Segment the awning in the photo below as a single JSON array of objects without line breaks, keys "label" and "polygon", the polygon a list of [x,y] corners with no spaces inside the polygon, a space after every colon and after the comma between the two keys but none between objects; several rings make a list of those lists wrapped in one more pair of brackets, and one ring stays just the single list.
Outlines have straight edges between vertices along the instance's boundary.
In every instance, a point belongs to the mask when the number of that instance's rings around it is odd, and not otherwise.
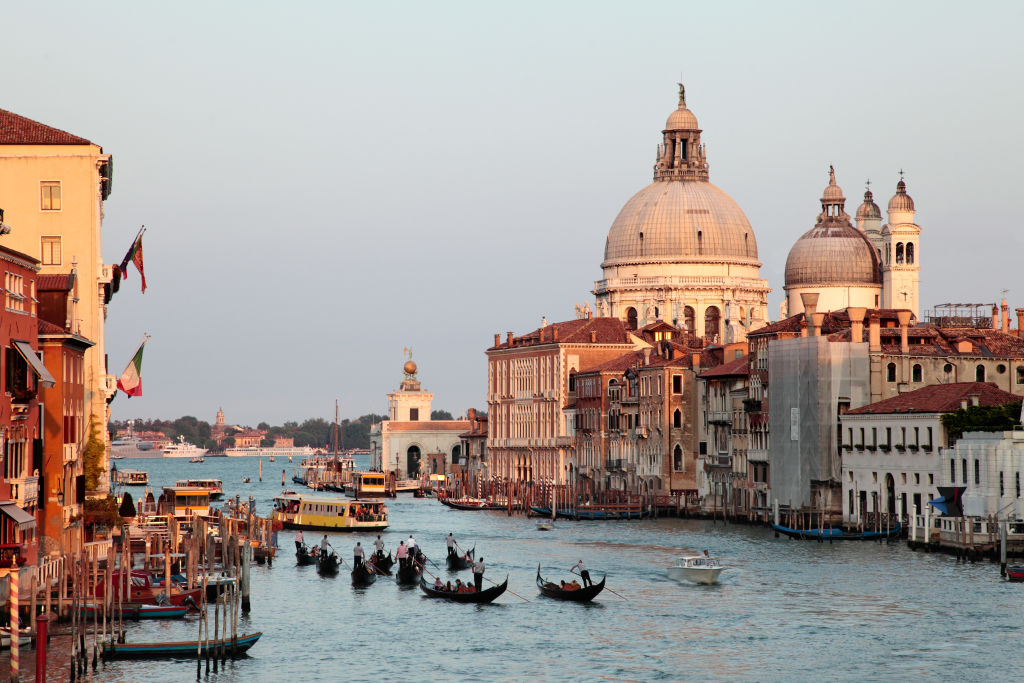
[{"label": "awning", "polygon": [[28,342],[12,340],[12,343],[26,361],[45,387],[54,387],[55,380],[45,367],[40,359],[33,350]]},{"label": "awning", "polygon": [[35,528],[36,524],[36,518],[20,508],[13,502],[0,503],[0,512],[6,515],[16,523],[19,530],[23,530]]}]

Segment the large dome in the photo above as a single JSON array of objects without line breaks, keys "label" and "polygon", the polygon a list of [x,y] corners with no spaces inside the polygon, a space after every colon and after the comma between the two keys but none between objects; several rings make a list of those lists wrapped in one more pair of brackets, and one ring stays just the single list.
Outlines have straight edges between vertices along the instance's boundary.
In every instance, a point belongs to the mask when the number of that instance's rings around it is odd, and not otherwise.
[{"label": "large dome", "polygon": [[866,235],[852,226],[835,223],[825,223],[816,226],[807,232],[795,243],[788,256],[785,271],[785,287],[829,285],[881,285],[881,280],[876,252]]},{"label": "large dome", "polygon": [[753,231],[744,213],[732,198],[716,186],[706,181],[656,181],[635,194],[621,210],[610,229],[607,240],[603,267],[632,263],[740,261],[757,265],[758,251]]}]

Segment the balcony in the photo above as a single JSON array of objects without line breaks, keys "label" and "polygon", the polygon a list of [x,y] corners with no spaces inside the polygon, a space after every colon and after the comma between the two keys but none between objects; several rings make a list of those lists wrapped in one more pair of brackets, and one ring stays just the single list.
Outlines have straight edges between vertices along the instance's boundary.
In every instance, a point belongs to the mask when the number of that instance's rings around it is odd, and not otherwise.
[{"label": "balcony", "polygon": [[709,423],[722,424],[731,424],[732,420],[732,416],[731,411],[707,411],[707,419]]},{"label": "balcony", "polygon": [[706,456],[705,461],[706,467],[711,468],[732,468],[732,458],[731,454],[725,453],[719,453]]},{"label": "balcony", "polygon": [[18,507],[24,508],[27,506],[36,504],[38,499],[38,477],[24,477],[26,478],[12,479],[8,480],[11,487],[11,498],[17,503]]},{"label": "balcony", "polygon": [[76,460],[78,449],[77,444],[64,444],[62,452],[63,456],[62,464],[65,465],[72,463]]},{"label": "balcony", "polygon": [[622,404],[638,404],[638,396],[634,395],[635,396],[622,396],[619,402]]},{"label": "balcony", "polygon": [[620,458],[621,459],[608,459],[606,462],[606,469],[611,470],[624,470],[625,460]]},{"label": "balcony", "polygon": [[762,409],[762,401],[758,399],[748,399],[743,399],[744,410],[749,413],[752,412],[760,412]]}]

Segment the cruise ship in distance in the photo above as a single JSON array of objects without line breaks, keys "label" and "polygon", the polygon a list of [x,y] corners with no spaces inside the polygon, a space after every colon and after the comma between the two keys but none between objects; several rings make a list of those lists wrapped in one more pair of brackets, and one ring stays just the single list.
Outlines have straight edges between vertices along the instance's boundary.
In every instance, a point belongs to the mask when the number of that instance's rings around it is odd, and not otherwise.
[{"label": "cruise ship in distance", "polygon": [[166,446],[162,451],[163,458],[191,458],[205,454],[208,449],[203,449],[186,442],[183,436],[179,436],[177,442]]},{"label": "cruise ship in distance", "polygon": [[283,457],[300,456],[304,457],[313,455],[313,449],[307,446],[303,447],[273,447],[252,446],[248,447],[240,447],[226,448],[224,452],[226,456],[233,457],[256,456],[261,457],[265,456],[276,457]]}]

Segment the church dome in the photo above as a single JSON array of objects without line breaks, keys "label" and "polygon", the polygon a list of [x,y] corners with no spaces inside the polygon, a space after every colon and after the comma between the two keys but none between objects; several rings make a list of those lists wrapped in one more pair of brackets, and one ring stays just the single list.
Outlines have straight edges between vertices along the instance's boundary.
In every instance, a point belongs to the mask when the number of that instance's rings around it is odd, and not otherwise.
[{"label": "church dome", "polygon": [[697,130],[699,127],[696,117],[684,104],[680,104],[679,108],[671,113],[666,122],[665,130]]},{"label": "church dome", "polygon": [[708,181],[656,181],[638,192],[626,203],[611,226],[607,239],[603,267],[633,263],[730,260],[756,264],[758,256],[756,240],[748,219],[738,205],[728,194]]},{"label": "church dome", "polygon": [[864,195],[864,200],[858,209],[856,215],[856,220],[871,219],[881,219],[881,211],[877,204],[873,203],[873,193],[868,189]]},{"label": "church dome", "polygon": [[906,192],[906,183],[901,179],[897,185],[897,193],[889,200],[888,209],[888,213],[899,212],[911,212],[915,210],[914,201]]},{"label": "church dome", "polygon": [[788,254],[785,271],[785,289],[804,286],[843,285],[847,286],[868,285],[881,285],[878,258],[874,247],[866,235],[852,225],[844,209],[845,199],[835,181],[834,171],[830,168],[830,182],[822,197],[822,211],[815,226],[798,239]]}]

